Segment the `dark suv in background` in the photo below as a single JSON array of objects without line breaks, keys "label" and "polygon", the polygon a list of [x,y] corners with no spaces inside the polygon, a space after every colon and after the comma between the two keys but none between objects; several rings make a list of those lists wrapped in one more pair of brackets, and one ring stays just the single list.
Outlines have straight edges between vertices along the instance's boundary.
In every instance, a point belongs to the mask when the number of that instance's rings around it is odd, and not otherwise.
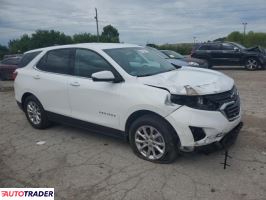
[{"label": "dark suv in background", "polygon": [[192,51],[191,54],[192,57],[206,60],[210,69],[214,65],[238,65],[245,66],[246,69],[251,70],[261,69],[265,69],[266,65],[266,50],[258,46],[257,47],[247,48],[239,44],[231,42],[207,42],[209,43],[204,43],[196,45]]}]

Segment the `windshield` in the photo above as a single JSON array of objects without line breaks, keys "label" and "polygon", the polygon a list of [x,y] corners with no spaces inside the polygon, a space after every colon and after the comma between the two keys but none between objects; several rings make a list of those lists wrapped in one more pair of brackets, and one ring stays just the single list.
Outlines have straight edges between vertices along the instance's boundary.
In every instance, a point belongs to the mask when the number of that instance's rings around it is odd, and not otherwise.
[{"label": "windshield", "polygon": [[146,48],[153,52],[159,56],[165,59],[168,59],[169,57],[160,51],[155,48],[147,46]]},{"label": "windshield", "polygon": [[162,52],[166,54],[169,58],[178,59],[182,59],[185,57],[180,54],[174,51],[168,50],[162,50]]},{"label": "windshield", "polygon": [[115,61],[128,73],[133,76],[141,77],[142,76],[149,76],[170,71],[177,69],[176,68],[168,62],[166,61],[155,53],[150,50],[150,49],[138,47],[134,47],[130,48],[123,48],[109,49],[103,50]]}]

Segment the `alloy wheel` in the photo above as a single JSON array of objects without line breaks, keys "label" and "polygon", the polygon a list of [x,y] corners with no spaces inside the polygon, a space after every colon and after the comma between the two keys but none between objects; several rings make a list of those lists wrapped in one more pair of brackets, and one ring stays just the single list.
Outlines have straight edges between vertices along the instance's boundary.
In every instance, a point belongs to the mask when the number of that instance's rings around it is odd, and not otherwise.
[{"label": "alloy wheel", "polygon": [[34,125],[39,125],[41,122],[41,110],[39,106],[36,102],[32,101],[29,101],[27,105],[27,113],[30,120]]},{"label": "alloy wheel", "polygon": [[164,155],[165,151],[165,142],[163,137],[161,133],[155,128],[151,126],[149,126],[145,125],[147,126],[142,126],[137,129],[135,136],[135,143],[138,150],[142,155],[148,159],[153,160],[155,160],[159,159]]},{"label": "alloy wheel", "polygon": [[251,58],[247,60],[246,67],[247,69],[252,70],[257,69],[258,65],[258,63],[255,59]]}]

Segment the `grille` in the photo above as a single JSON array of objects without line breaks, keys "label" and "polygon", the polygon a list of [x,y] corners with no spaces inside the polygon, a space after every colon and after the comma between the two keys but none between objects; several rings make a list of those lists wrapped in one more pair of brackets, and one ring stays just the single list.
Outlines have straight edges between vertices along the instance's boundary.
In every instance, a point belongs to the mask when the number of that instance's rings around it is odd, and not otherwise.
[{"label": "grille", "polygon": [[234,86],[232,89],[226,92],[220,93],[218,94],[206,95],[206,98],[215,103],[220,107],[224,104],[232,101],[236,101],[239,98],[238,95],[237,89]]},{"label": "grille", "polygon": [[240,111],[240,99],[236,88],[234,87],[229,91],[217,94],[209,95],[206,96],[206,98],[217,105],[218,110],[220,110],[227,118],[230,121],[234,120],[239,115]]},{"label": "grille", "polygon": [[240,102],[239,97],[238,99],[230,104],[227,105],[222,111],[230,121],[231,121],[237,117],[239,115],[240,111]]}]

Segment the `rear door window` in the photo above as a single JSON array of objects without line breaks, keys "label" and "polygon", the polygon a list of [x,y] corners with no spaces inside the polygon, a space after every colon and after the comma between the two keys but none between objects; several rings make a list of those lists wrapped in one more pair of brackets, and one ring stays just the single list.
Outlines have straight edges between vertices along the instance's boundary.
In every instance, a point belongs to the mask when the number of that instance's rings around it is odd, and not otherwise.
[{"label": "rear door window", "polygon": [[38,54],[42,51],[37,51],[33,52],[24,54],[18,65],[19,68],[25,67],[27,65],[38,55],[40,55]]},{"label": "rear door window", "polygon": [[55,50],[52,50],[47,52],[45,56],[41,59],[37,65],[37,68],[43,71],[51,72],[55,73],[64,74],[70,74],[71,69],[70,65],[72,52],[72,49],[59,49]]}]

